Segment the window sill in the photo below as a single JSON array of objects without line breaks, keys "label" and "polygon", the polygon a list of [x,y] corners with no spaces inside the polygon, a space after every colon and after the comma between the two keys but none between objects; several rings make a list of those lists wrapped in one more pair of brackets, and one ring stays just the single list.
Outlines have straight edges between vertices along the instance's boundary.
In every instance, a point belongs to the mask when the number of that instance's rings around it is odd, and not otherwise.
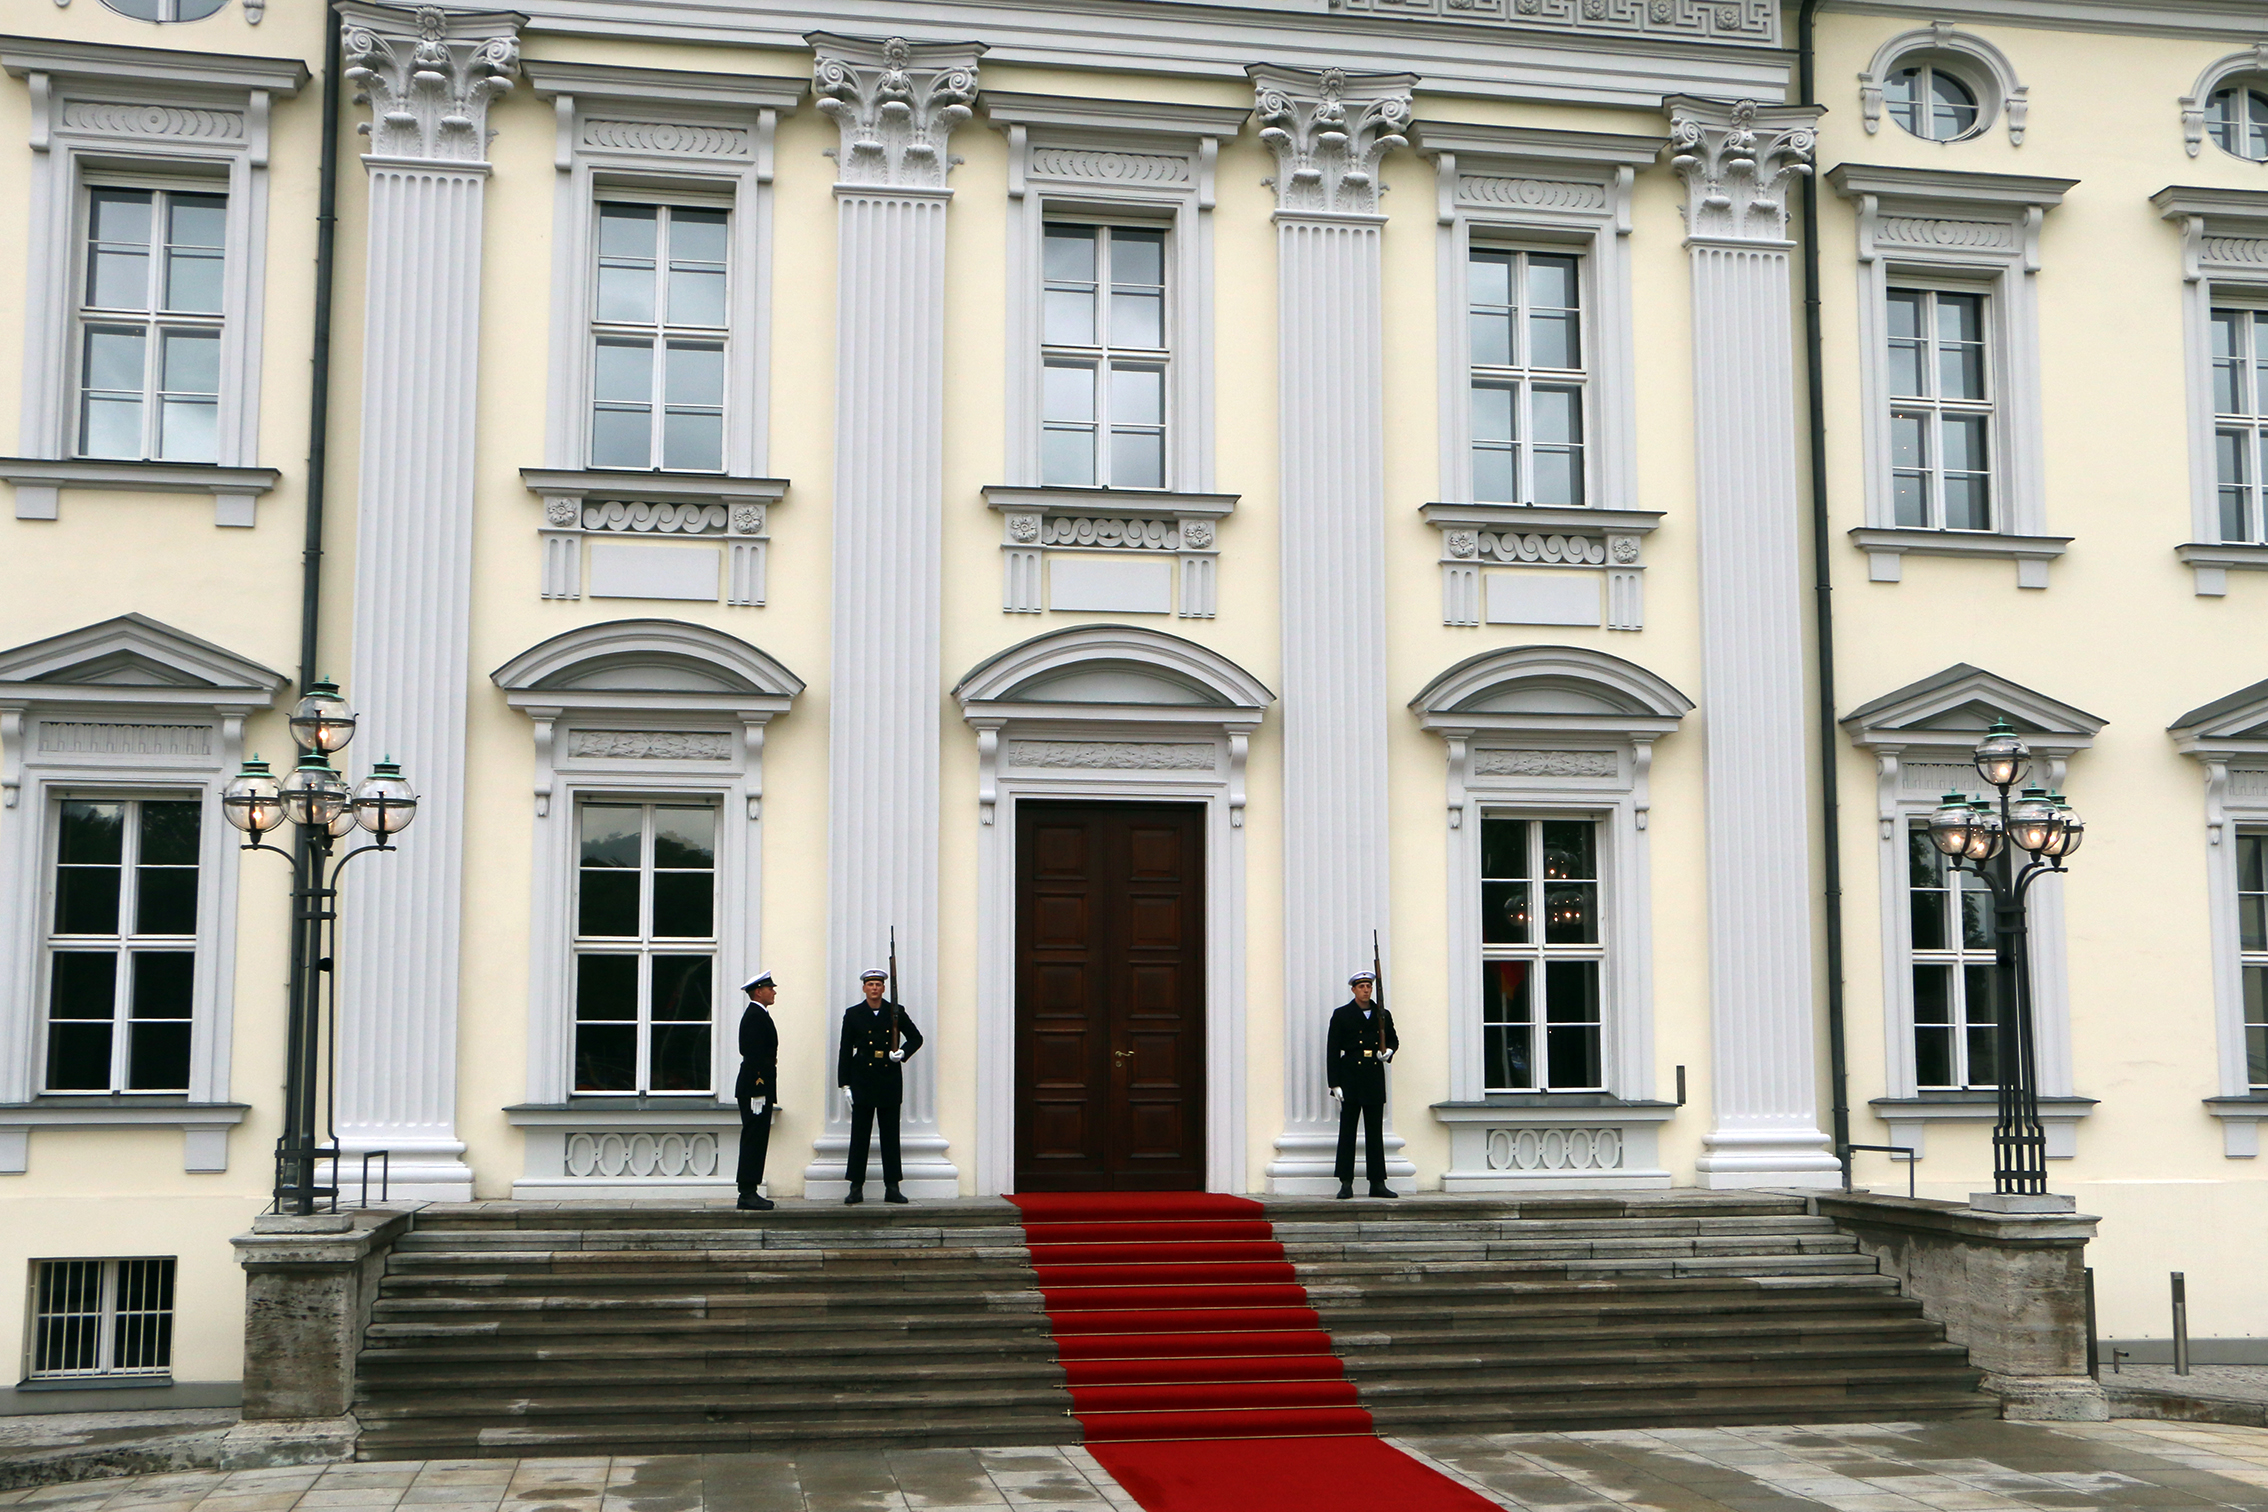
[{"label": "window sill", "polygon": [[[1891,1130],[1890,1142],[1912,1149],[1918,1158],[1924,1151],[1924,1125],[1933,1122],[1992,1122],[1998,1118],[1998,1093],[1991,1089],[1931,1091],[1909,1098],[1876,1098],[1867,1105]],[[2076,1122],[2088,1115],[2099,1100],[2085,1097],[2042,1097],[2038,1100],[2048,1159],[2071,1159],[2076,1155]]]},{"label": "window sill", "polygon": [[[988,507],[1002,515],[1003,613],[1018,614],[1052,610],[1171,615],[1189,619],[1213,619],[1217,608],[1218,528],[1238,504],[1239,495],[1090,487],[986,485],[982,490]],[[1042,570],[1051,555],[1056,566]]]},{"label": "window sill", "polygon": [[1606,1093],[1498,1093],[1477,1101],[1444,1101],[1430,1106],[1437,1120],[1446,1123],[1565,1123],[1571,1115],[1608,1115],[1613,1121],[1666,1122],[1675,1117],[1677,1104],[1653,1100],[1625,1100]]},{"label": "window sill", "polygon": [[542,499],[540,596],[547,600],[579,600],[586,596],[584,539],[592,540],[588,597],[716,603],[721,595],[729,606],[760,607],[767,601],[768,510],[785,496],[788,480],[667,471],[521,469],[524,486]]},{"label": "window sill", "polygon": [[120,1373],[103,1376],[56,1378],[29,1377],[19,1381],[13,1389],[20,1392],[109,1391],[173,1387],[173,1379],[169,1371],[152,1373]]},{"label": "window sill", "polygon": [[1131,514],[1172,517],[1181,520],[1220,520],[1232,514],[1241,495],[1185,492],[1167,489],[1127,489],[1098,487],[985,485],[981,490],[989,508],[1004,513],[1040,513],[1092,518]]},{"label": "window sill", "polygon": [[2213,1097],[2203,1100],[2207,1113],[2221,1121],[2224,1138],[2224,1153],[2229,1159],[2254,1159],[2260,1154],[2260,1124],[2268,1121],[2268,1090],[2240,1096]]},{"label": "window sill", "polygon": [[214,500],[216,527],[250,528],[256,524],[257,498],[275,488],[281,477],[279,469],[149,461],[70,459],[0,458],[0,479],[14,487],[16,519],[53,520],[59,518],[60,492],[65,489],[160,493],[209,494]]},{"label": "window sill", "polygon": [[43,1097],[29,1103],[0,1105],[0,1175],[21,1175],[27,1170],[29,1136],[34,1129],[175,1128],[183,1134],[185,1171],[189,1173],[219,1173],[227,1170],[228,1132],[243,1121],[250,1107],[242,1104],[198,1104],[179,1097],[121,1094],[117,1095],[63,1095]]},{"label": "window sill", "polygon": [[[1657,528],[1663,512],[1600,508],[1434,501],[1420,506],[1421,517],[1440,534],[1444,624],[1455,626],[1490,624],[1561,625],[1636,631],[1643,628],[1643,540]],[[1563,573],[1539,578],[1488,571],[1503,568],[1571,568],[1603,574],[1605,590],[1603,605],[1594,578],[1587,580]]]},{"label": "window sill", "polygon": [[2253,543],[2210,543],[2190,542],[2174,547],[2177,558],[2193,569],[2195,593],[2199,596],[2224,596],[2227,590],[2227,573],[2231,570],[2268,571],[2268,545]]},{"label": "window sill", "polygon": [[548,499],[554,496],[647,502],[707,503],[774,503],[782,499],[790,484],[785,479],[732,477],[721,474],[625,469],[556,470],[523,467],[520,472],[527,489]]},{"label": "window sill", "polygon": [[738,1106],[701,1093],[679,1101],[654,1098],[597,1097],[556,1104],[524,1104],[503,1108],[509,1124],[516,1127],[562,1127],[596,1129],[705,1128],[738,1127]]},{"label": "window sill", "polygon": [[1861,527],[1848,532],[1855,546],[1869,553],[1871,581],[1891,583],[1902,581],[1902,557],[1906,555],[2012,559],[2016,564],[2019,588],[2047,588],[2049,562],[2063,554],[2072,538],[1896,527]]}]

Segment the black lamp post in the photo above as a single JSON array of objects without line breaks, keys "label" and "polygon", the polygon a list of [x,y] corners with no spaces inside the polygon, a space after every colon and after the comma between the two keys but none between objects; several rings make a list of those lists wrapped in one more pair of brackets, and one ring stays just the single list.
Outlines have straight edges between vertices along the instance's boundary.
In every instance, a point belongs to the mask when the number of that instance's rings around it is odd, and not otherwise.
[{"label": "black lamp post", "polygon": [[[296,768],[279,783],[258,757],[248,760],[223,797],[223,816],[249,836],[242,848],[286,856],[294,866],[293,931],[288,1007],[283,1129],[277,1144],[273,1210],[293,1214],[313,1213],[318,1198],[336,1199],[339,1150],[330,1122],[335,1115],[335,1097],[323,1099],[327,1142],[318,1144],[316,1087],[321,1066],[325,997],[330,995],[335,1030],[335,995],[324,986],[333,976],[339,873],[358,854],[395,849],[390,840],[414,819],[418,800],[391,759],[380,761],[351,791],[329,759],[353,738],[357,720],[333,683],[313,683],[289,716],[289,726],[302,754]],[[263,843],[263,837],[289,821],[298,837],[291,851]],[[376,841],[334,856],[335,843],[359,828],[374,835]],[[316,1186],[316,1165],[331,1161],[332,1185]]]},{"label": "black lamp post", "polygon": [[[1959,792],[1948,793],[1929,821],[1930,838],[1956,871],[1967,871],[1984,882],[1994,900],[2000,1009],[1996,1016],[1998,1111],[1993,1136],[1995,1194],[2045,1195],[2045,1140],[2038,1113],[2037,1061],[2028,964],[2026,901],[2030,887],[2042,874],[2064,871],[2063,860],[2080,847],[2085,822],[2058,795],[2032,785],[2012,800],[2009,792],[2024,778],[2032,755],[2007,721],[1998,719],[1974,751],[1974,766],[1999,799],[1972,801]],[[2018,851],[2030,858],[2019,865]]]}]

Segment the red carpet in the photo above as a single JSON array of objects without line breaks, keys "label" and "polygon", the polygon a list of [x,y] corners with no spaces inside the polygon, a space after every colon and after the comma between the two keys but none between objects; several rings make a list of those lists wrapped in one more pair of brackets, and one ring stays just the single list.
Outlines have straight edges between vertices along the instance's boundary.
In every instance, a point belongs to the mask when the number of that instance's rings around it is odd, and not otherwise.
[{"label": "red carpet", "polygon": [[1495,1505],[1378,1439],[1259,1203],[1231,1195],[1195,1193],[1015,1195],[1078,1419],[1096,1459],[1150,1512],[1491,1512]]}]

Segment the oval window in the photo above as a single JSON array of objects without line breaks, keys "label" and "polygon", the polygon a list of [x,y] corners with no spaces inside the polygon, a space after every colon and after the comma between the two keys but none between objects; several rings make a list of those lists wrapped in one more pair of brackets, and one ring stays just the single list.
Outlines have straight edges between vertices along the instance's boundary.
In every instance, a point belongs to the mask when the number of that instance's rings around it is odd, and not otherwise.
[{"label": "oval window", "polygon": [[104,4],[114,11],[132,18],[157,23],[187,22],[204,19],[218,12],[227,4],[229,0],[103,0]]},{"label": "oval window", "polygon": [[2218,146],[2235,155],[2255,161],[2268,162],[2268,84],[2257,78],[2220,87],[2209,98],[2206,113],[2206,130]]},{"label": "oval window", "polygon": [[1967,83],[1943,67],[1931,62],[1895,69],[1884,82],[1883,97],[1891,117],[1907,131],[1928,141],[1950,142],[1971,135],[1978,127],[1980,115],[1977,93]]}]

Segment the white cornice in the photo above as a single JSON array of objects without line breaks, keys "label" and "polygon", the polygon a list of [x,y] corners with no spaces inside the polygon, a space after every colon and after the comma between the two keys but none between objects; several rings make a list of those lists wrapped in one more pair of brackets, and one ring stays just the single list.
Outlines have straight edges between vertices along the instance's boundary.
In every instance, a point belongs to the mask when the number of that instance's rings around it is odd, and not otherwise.
[{"label": "white cornice", "polygon": [[2047,29],[2243,42],[2257,41],[2263,29],[2262,12],[2255,0],[1832,0],[1823,8],[1841,14],[1942,18],[1958,23],[2019,26]]},{"label": "white cornice", "polygon": [[2170,185],[2151,196],[2151,202],[2166,219],[2194,216],[2241,225],[2247,235],[2268,235],[2268,189],[2239,189],[2176,185]]},{"label": "white cornice", "polygon": [[2013,209],[2031,207],[2049,208],[2060,204],[2065,193],[2080,181],[2067,179],[1851,163],[1843,163],[1828,172],[1829,183],[1840,193],[1851,198],[1866,195],[1967,206],[1988,205]]},{"label": "white cornice", "polygon": [[1428,155],[1450,152],[1460,156],[1499,158],[1589,166],[1625,166],[1642,169],[1657,161],[1667,137],[1504,126],[1422,119],[1413,123],[1412,136],[1417,150]]},{"label": "white cornice", "polygon": [[56,77],[114,82],[129,81],[141,86],[184,85],[235,90],[261,90],[288,98],[309,81],[309,68],[301,60],[114,45],[66,39],[0,36],[0,67],[15,78],[41,72]]},{"label": "white cornice", "polygon": [[1189,138],[1234,138],[1252,114],[1247,106],[1226,107],[1071,96],[1043,95],[986,90],[980,99],[988,119],[998,125],[1017,125]]},{"label": "white cornice", "polygon": [[686,104],[792,112],[809,88],[807,79],[627,67],[530,58],[522,60],[522,71],[537,97],[551,98],[563,95],[663,105]]},{"label": "white cornice", "polygon": [[1235,509],[1239,495],[1150,490],[1049,486],[1023,487],[989,484],[982,489],[988,507],[1001,512],[1027,512],[1095,517],[1129,515],[1202,519],[1226,518]]}]

